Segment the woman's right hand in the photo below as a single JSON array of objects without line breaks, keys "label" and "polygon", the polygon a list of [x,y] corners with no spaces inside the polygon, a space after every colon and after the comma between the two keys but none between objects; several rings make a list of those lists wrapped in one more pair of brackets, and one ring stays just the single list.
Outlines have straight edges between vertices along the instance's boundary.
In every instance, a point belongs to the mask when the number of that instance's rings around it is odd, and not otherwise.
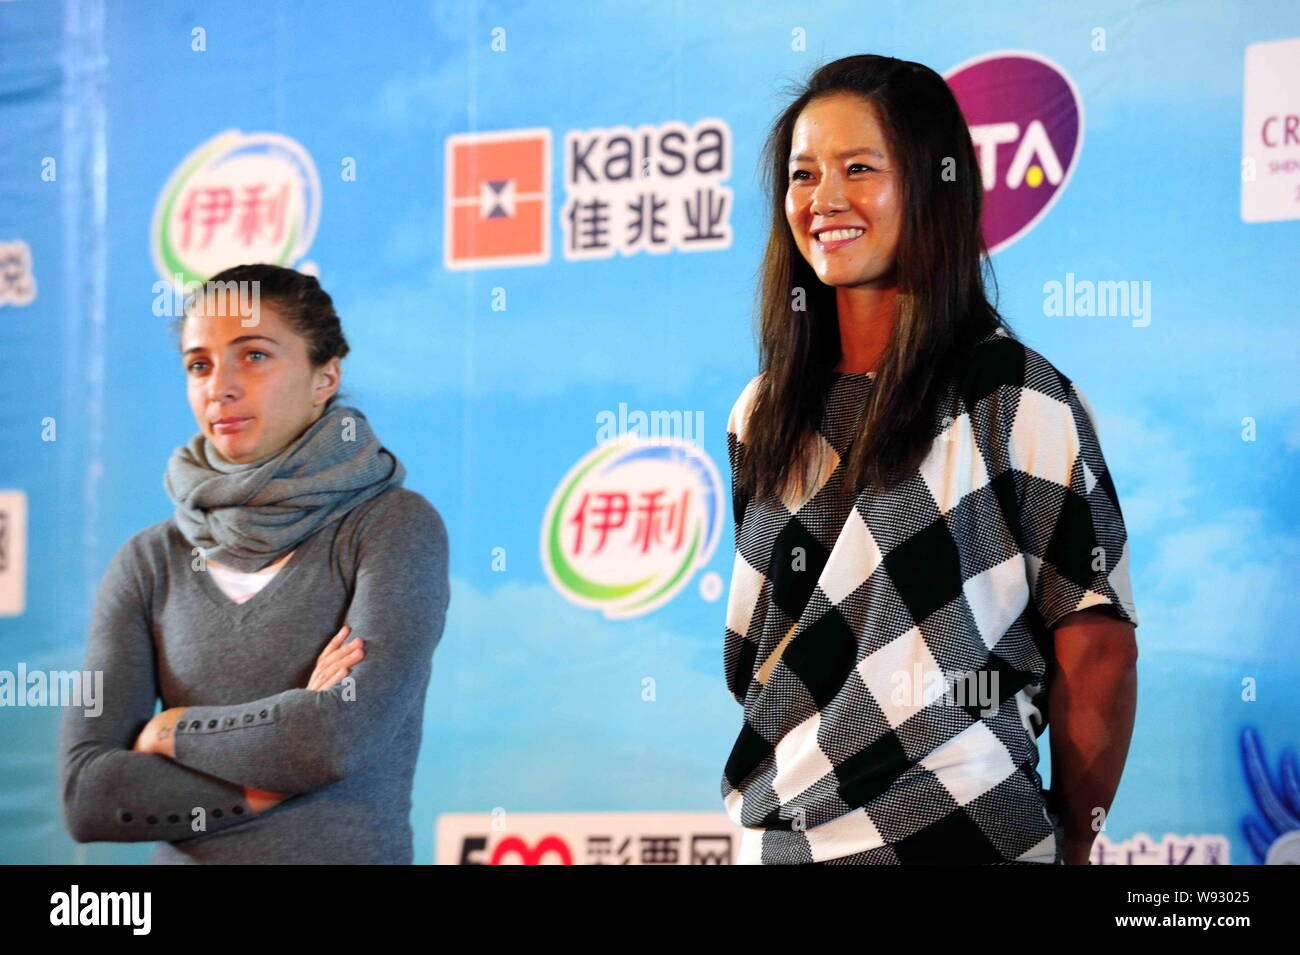
[{"label": "woman's right hand", "polygon": [[[345,624],[329,642],[319,656],[314,670],[308,683],[307,689],[319,691],[327,690],[347,676],[351,667],[363,659],[364,649],[360,637],[346,646],[342,644],[352,629]],[[253,813],[261,813],[289,797],[283,794],[254,789],[244,786],[245,800]]]},{"label": "woman's right hand", "polygon": [[271,808],[288,797],[282,794],[258,790],[244,786],[244,797],[252,812],[256,814]]},{"label": "woman's right hand", "polygon": [[321,691],[328,689],[347,677],[351,667],[360,662],[364,656],[363,640],[359,637],[345,646],[343,642],[352,630],[346,623],[329,642],[318,657],[315,669],[310,678],[307,689]]}]

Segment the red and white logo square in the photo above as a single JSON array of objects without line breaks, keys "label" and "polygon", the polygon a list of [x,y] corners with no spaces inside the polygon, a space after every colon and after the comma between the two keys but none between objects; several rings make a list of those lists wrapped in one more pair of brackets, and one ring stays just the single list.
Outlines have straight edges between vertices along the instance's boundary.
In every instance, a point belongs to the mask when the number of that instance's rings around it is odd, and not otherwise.
[{"label": "red and white logo square", "polygon": [[551,139],[549,127],[492,132],[452,134],[445,143],[445,191],[444,264],[449,270],[541,264],[550,260],[550,155]]}]

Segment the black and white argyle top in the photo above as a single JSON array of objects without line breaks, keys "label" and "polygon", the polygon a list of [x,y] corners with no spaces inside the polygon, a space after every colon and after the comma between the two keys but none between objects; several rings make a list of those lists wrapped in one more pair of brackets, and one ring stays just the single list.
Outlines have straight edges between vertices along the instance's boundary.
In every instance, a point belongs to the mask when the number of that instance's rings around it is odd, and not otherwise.
[{"label": "black and white argyle top", "polygon": [[1115,489],[1103,458],[1092,410],[1083,392],[1038,353],[997,329],[976,346],[959,380],[948,382],[934,424],[935,440],[921,466],[891,491],[845,491],[842,467],[874,382],[874,374],[836,374],[815,436],[821,459],[802,497],[751,499],[735,490],[757,376],[736,399],[728,425],[737,549],[727,608],[724,660],[728,688],[744,709],[744,723],[725,767],[721,793],[729,816],[742,829],[740,864],[793,864],[831,860],[871,864],[1060,862],[1059,832],[1039,778],[1036,738],[1045,730],[1055,622],[1072,611],[1109,604],[1122,619],[1138,623],[1129,580],[1127,537]]}]

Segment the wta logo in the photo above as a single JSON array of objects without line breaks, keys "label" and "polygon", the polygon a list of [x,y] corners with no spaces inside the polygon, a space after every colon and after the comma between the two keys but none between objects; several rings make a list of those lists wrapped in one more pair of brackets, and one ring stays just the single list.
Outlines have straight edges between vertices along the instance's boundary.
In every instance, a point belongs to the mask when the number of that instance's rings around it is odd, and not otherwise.
[{"label": "wta logo", "polygon": [[626,618],[646,614],[671,600],[713,556],[722,526],[722,483],[712,460],[697,446],[677,438],[659,439],[626,438],[596,447],[571,468],[554,493],[546,511],[541,534],[541,560],[552,585],[574,604],[602,610],[607,618]]},{"label": "wta logo", "polygon": [[1077,87],[1061,67],[1041,55],[1024,51],[1002,51],[973,58],[953,68],[944,76],[964,114],[972,136],[984,189],[983,234],[991,256],[1030,232],[1063,193],[1077,163],[1083,140],[1083,109]]},{"label": "wta logo", "polygon": [[154,264],[161,278],[180,286],[193,282],[201,282],[227,267],[246,262],[290,265],[305,256],[316,233],[321,208],[321,188],[315,163],[299,143],[277,133],[230,130],[213,137],[191,152],[174,171],[156,201],[151,231]]}]

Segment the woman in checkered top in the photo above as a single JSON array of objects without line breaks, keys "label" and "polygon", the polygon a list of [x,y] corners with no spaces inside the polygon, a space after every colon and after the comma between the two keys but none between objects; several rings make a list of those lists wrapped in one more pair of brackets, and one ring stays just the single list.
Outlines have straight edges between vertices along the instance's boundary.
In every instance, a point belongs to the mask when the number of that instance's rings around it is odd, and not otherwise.
[{"label": "woman in checkered top", "polygon": [[[728,684],[745,717],[721,781],[726,810],[743,831],[739,861],[756,864],[1084,864],[1118,785],[1131,735],[1136,700],[1135,625],[1124,524],[1087,398],[1077,385],[1011,333],[986,297],[982,273],[982,184],[969,128],[941,76],[918,63],[862,54],[820,67],[774,124],[765,153],[773,218],[762,271],[760,371],[737,397],[728,426],[737,549],[727,611],[724,660]],[[1036,739],[1053,723],[1051,790],[1041,786]]]}]

